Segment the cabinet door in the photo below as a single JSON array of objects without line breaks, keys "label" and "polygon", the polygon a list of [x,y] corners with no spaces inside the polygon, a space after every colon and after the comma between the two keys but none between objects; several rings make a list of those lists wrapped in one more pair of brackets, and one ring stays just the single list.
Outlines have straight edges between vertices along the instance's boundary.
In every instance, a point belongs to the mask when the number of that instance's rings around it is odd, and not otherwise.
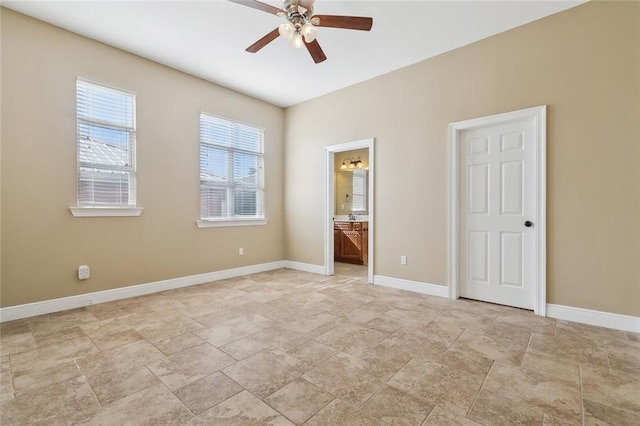
[{"label": "cabinet door", "polygon": [[342,258],[346,261],[362,264],[362,236],[361,231],[344,231],[342,237],[343,244],[342,248],[343,252]]},{"label": "cabinet door", "polygon": [[341,248],[342,240],[341,235],[342,233],[340,229],[334,227],[334,260],[337,260],[342,256],[342,252]]}]

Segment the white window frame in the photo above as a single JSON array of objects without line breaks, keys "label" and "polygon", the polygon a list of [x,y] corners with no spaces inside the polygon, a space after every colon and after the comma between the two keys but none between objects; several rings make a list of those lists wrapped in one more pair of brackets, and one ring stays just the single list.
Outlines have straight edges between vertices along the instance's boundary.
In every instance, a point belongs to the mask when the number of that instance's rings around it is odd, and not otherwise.
[{"label": "white window frame", "polygon": [[[75,217],[106,217],[139,216],[142,212],[143,208],[136,205],[136,94],[133,92],[94,82],[84,79],[78,77],[76,81],[76,101],[77,103],[78,89],[80,84],[99,86],[99,87],[133,97],[132,128],[102,123],[99,119],[84,118],[80,117],[76,108],[77,131],[76,142],[77,183],[76,198],[77,196],[76,206],[70,207],[71,214]],[[129,147],[131,164],[124,166],[93,164],[85,164],[97,169],[122,171],[127,172],[129,176],[128,197],[129,203],[117,205],[112,204],[88,203],[81,203],[79,195],[80,187],[81,167],[83,167],[79,154],[80,132],[80,127],[81,123],[106,127],[110,127],[119,130],[123,130],[132,134],[131,142]]]},{"label": "white window frame", "polygon": [[[204,118],[208,117],[217,120],[221,120],[231,125],[240,125],[250,127],[260,131],[262,134],[262,142],[261,151],[259,154],[260,159],[259,182],[256,188],[260,191],[256,200],[256,209],[263,214],[250,217],[230,215],[218,218],[204,218],[201,216],[202,212],[202,190],[201,167],[202,157],[199,158],[199,185],[200,189],[199,194],[200,205],[199,212],[200,219],[196,221],[197,228],[224,227],[251,226],[266,225],[268,221],[266,217],[265,200],[265,186],[264,165],[265,161],[264,146],[264,128],[218,116],[202,111],[199,119],[200,129]],[[242,188],[233,183],[233,161],[230,161],[229,167],[227,173],[229,197],[227,201],[228,209],[235,208],[235,200],[234,196],[237,188]],[[235,152],[243,152],[243,150],[233,146],[228,146],[208,143],[204,141],[201,133],[199,144],[200,157],[202,154],[201,149],[204,144],[228,152],[231,158]],[[250,152],[252,155],[256,152]]]}]

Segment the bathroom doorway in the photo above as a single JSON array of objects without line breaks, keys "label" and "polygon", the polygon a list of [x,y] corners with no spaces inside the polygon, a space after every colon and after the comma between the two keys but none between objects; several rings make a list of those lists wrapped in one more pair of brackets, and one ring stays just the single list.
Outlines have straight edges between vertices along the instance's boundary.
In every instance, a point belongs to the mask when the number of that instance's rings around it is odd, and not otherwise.
[{"label": "bathroom doorway", "polygon": [[374,139],[370,138],[326,147],[325,200],[325,267],[327,275],[345,276],[351,278],[360,279],[364,282],[373,283],[374,249],[373,244],[374,202]]}]

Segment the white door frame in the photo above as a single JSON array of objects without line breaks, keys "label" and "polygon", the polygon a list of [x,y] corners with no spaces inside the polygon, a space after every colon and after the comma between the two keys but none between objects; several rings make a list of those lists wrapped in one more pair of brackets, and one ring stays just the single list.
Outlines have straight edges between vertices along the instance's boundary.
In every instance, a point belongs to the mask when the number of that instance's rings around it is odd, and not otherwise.
[{"label": "white door frame", "polygon": [[368,237],[368,283],[373,283],[374,259],[374,225],[374,150],[374,139],[370,138],[351,142],[328,146],[326,147],[325,174],[325,227],[324,250],[325,248],[324,260],[326,275],[334,275],[334,229],[333,218],[335,214],[335,209],[334,154],[339,152],[350,151],[355,149],[368,148],[368,192],[368,220],[369,224]]},{"label": "white door frame", "polygon": [[535,154],[534,166],[537,207],[538,218],[535,226],[536,250],[537,264],[534,294],[534,314],[546,316],[546,105],[526,109],[484,117],[457,122],[449,124],[449,227],[448,238],[449,244],[448,267],[449,293],[450,298],[457,299],[459,287],[458,277],[459,265],[459,199],[460,189],[459,152],[460,136],[462,132],[476,128],[519,120],[528,119],[534,119],[536,132],[534,136]]}]

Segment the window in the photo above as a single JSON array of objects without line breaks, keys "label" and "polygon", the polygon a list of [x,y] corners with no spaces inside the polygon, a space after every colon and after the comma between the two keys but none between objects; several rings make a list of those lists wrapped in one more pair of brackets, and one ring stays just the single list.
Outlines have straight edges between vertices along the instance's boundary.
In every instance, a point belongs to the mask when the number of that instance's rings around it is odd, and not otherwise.
[{"label": "window", "polygon": [[[77,152],[78,174],[77,203],[79,207],[126,208],[136,207],[135,138],[135,94],[103,86],[78,79],[76,87],[77,107]],[[82,209],[71,209],[75,216],[77,211]],[[113,215],[128,215],[117,213]]]},{"label": "window", "polygon": [[352,174],[353,174],[353,198],[352,211],[355,212],[365,213],[367,210],[367,200],[366,187],[367,171],[363,169],[364,170],[354,170]]},{"label": "window", "polygon": [[[264,224],[264,173],[263,168],[264,158],[264,133],[263,129],[219,118],[202,112],[200,118],[200,217],[203,222],[235,222],[235,224]],[[201,222],[198,226],[210,226]]]}]

